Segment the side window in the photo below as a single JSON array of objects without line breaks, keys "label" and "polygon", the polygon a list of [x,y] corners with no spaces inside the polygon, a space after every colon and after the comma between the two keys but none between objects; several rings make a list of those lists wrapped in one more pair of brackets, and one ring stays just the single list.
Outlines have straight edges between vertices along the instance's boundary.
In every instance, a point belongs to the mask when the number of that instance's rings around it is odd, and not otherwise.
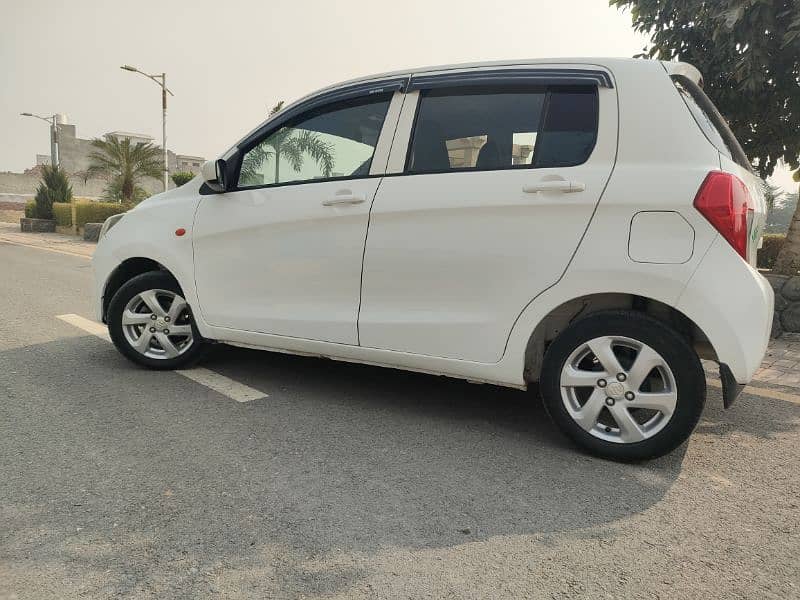
[{"label": "side window", "polygon": [[595,86],[573,86],[546,89],[542,87],[492,87],[469,89],[433,89],[422,93],[407,163],[407,173],[445,172],[452,170],[470,170],[570,166],[585,162],[593,150],[597,131],[597,92]]},{"label": "side window", "polygon": [[283,183],[319,180],[342,177],[362,177],[368,175],[375,148],[389,105],[391,94],[381,94],[328,106],[314,110],[288,122],[262,140],[244,154],[239,176],[238,187],[244,188]]},{"label": "side window", "polygon": [[537,151],[536,167],[544,168],[577,166],[587,161],[593,150],[596,142],[599,116],[597,88],[592,86],[580,87],[563,87],[551,89]]}]

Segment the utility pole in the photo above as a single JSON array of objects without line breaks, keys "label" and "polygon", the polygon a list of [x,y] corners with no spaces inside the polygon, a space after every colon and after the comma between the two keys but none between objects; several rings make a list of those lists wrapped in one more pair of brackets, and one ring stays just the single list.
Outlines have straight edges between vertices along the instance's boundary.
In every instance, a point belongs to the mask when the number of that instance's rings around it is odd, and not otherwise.
[{"label": "utility pole", "polygon": [[40,116],[29,112],[24,112],[19,115],[37,118],[46,122],[50,125],[51,159],[51,165],[55,167],[59,167],[58,127],[57,118],[57,113],[47,117]]},{"label": "utility pole", "polygon": [[168,190],[169,174],[166,127],[167,113],[167,94],[174,95],[166,86],[166,75],[163,71],[160,75],[154,75],[146,73],[130,65],[122,65],[120,68],[124,70],[141,74],[155,82],[162,88],[162,145],[164,166],[163,179],[164,191]]}]

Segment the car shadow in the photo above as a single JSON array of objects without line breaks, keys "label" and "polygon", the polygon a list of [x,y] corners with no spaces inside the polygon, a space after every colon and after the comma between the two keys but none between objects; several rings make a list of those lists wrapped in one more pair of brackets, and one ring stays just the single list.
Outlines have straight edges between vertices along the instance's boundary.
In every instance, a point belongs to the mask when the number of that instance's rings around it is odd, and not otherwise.
[{"label": "car shadow", "polygon": [[10,533],[1,553],[15,561],[25,556],[109,576],[118,595],[133,593],[152,578],[178,580],[176,597],[191,597],[199,584],[188,574],[195,570],[254,568],[266,549],[282,555],[274,575],[288,595],[332,593],[352,585],[362,575],[346,568],[305,578],[298,570],[304,560],[337,552],[374,553],[390,547],[443,548],[498,536],[576,532],[638,514],[660,501],[680,473],[685,450],[639,465],[618,464],[583,455],[555,431],[534,393],[367,366],[218,346],[203,366],[268,393],[268,397],[241,405],[177,374],[142,370],[125,361],[109,344],[88,336],[0,352],[0,373],[16,373],[3,384],[9,395],[0,406],[0,455],[14,459],[0,462],[4,511],[2,531]]},{"label": "car shadow", "polygon": [[743,434],[762,439],[770,439],[779,434],[796,430],[800,425],[800,404],[761,395],[757,386],[746,386],[731,408],[724,410],[719,402],[708,402],[701,421],[694,432],[701,434],[707,434],[725,438],[735,434]]}]

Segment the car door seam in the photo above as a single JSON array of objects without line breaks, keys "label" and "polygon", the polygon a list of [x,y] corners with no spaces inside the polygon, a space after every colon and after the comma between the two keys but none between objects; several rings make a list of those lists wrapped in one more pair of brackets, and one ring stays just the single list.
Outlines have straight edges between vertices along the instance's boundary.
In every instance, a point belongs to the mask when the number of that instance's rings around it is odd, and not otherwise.
[{"label": "car door seam", "polygon": [[356,320],[357,345],[361,347],[360,334],[360,316],[363,294],[364,267],[368,240],[371,220],[371,215],[374,203],[383,181],[383,177],[381,177],[373,195],[368,212],[367,219],[367,223],[362,251],[362,257],[360,273],[359,297]]}]

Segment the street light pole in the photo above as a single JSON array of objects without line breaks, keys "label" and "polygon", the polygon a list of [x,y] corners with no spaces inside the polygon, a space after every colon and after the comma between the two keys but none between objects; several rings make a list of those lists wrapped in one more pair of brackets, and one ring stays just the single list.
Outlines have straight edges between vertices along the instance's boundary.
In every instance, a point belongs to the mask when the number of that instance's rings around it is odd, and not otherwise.
[{"label": "street light pole", "polygon": [[51,140],[51,165],[55,167],[59,166],[58,128],[57,115],[55,114],[48,117],[44,117],[28,112],[24,112],[19,115],[37,118],[46,122],[50,125]]},{"label": "street light pole", "polygon": [[155,82],[161,87],[162,91],[162,145],[164,165],[163,179],[164,191],[168,189],[169,174],[168,163],[168,153],[166,141],[167,99],[167,94],[174,95],[166,86],[166,75],[163,71],[160,75],[154,75],[146,73],[133,66],[127,65],[121,65],[121,69],[141,74]]},{"label": "street light pole", "polygon": [[162,96],[162,143],[164,159],[164,171],[163,175],[164,181],[164,190],[167,191],[168,187],[168,179],[169,175],[168,170],[168,159],[166,127],[167,113],[167,99],[166,74],[162,72],[161,76]]}]

